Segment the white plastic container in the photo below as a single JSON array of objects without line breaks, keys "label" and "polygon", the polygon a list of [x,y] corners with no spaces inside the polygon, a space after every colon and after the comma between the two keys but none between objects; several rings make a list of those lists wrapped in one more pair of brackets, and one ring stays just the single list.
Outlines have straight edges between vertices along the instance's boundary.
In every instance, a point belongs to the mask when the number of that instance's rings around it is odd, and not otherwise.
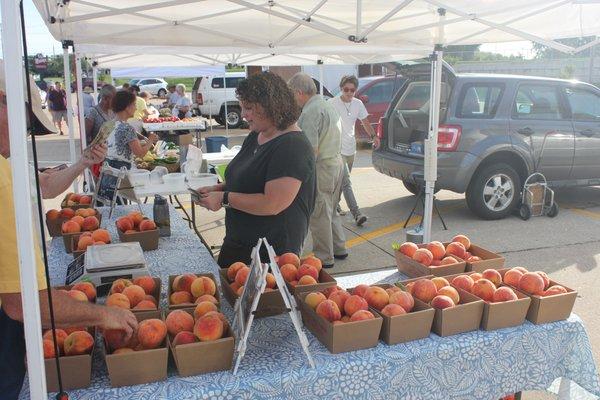
[{"label": "white plastic container", "polygon": [[212,186],[218,184],[218,178],[216,174],[201,173],[191,178],[187,178],[188,186],[193,189],[196,189],[207,186]]},{"label": "white plastic container", "polygon": [[173,185],[177,185],[177,186],[186,184],[185,183],[185,174],[181,173],[170,173],[168,174],[163,176],[163,182],[166,184]]},{"label": "white plastic container", "polygon": [[148,185],[150,184],[150,171],[144,170],[130,170],[128,173],[129,179],[132,186],[136,187]]}]

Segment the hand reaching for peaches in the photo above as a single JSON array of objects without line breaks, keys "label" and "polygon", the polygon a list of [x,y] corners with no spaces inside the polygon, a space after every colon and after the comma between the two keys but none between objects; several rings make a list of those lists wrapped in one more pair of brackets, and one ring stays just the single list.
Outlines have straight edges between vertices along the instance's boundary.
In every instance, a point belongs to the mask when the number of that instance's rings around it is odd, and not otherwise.
[{"label": "hand reaching for peaches", "polygon": [[137,331],[138,323],[136,318],[131,311],[116,307],[103,307],[102,310],[100,327],[106,330],[119,330],[125,332],[125,340],[128,341],[132,336],[135,331]]}]

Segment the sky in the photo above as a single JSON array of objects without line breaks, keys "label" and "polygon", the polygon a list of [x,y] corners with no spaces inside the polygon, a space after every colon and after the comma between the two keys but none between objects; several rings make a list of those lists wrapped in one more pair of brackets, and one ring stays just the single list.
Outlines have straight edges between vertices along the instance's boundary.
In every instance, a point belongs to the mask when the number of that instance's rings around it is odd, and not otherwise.
[{"label": "sky", "polygon": [[[61,44],[51,36],[41,16],[33,4],[31,0],[24,0],[24,9],[28,49],[29,55],[34,55],[40,53],[47,55],[58,54],[62,52]],[[532,46],[531,42],[525,41],[514,42],[483,44],[480,48],[481,51],[493,52],[505,55],[522,55],[526,58],[532,58]]]}]

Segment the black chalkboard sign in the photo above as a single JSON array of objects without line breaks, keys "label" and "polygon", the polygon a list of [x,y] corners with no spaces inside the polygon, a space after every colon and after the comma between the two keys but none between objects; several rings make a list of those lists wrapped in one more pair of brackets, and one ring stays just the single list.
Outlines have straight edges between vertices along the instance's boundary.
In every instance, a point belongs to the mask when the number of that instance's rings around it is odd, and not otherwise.
[{"label": "black chalkboard sign", "polygon": [[84,268],[85,252],[72,261],[67,268],[67,272],[66,276],[65,285],[70,285],[79,279],[84,273]]},{"label": "black chalkboard sign", "polygon": [[116,201],[118,191],[120,188],[121,182],[128,170],[123,166],[120,170],[110,167],[106,162],[102,168],[96,189],[95,200],[101,202],[106,206],[110,206],[109,218],[111,217]]}]

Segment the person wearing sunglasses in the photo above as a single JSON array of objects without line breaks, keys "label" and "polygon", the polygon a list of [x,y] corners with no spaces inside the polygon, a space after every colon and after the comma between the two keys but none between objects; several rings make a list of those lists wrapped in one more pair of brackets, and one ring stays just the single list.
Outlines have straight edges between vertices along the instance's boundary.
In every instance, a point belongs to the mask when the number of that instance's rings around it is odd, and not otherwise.
[{"label": "person wearing sunglasses", "polygon": [[[379,140],[376,136],[374,131],[368,119],[368,111],[360,99],[353,97],[358,87],[358,80],[354,75],[341,77],[340,86],[340,95],[329,100],[340,116],[342,131],[342,135],[341,153],[344,163],[342,189],[344,197],[357,226],[362,226],[368,219],[360,210],[353,192],[349,175],[352,169],[356,152],[355,125],[356,119],[360,120],[364,128],[374,142],[373,145],[376,149],[379,144]],[[338,212],[341,211],[338,204]]]}]

